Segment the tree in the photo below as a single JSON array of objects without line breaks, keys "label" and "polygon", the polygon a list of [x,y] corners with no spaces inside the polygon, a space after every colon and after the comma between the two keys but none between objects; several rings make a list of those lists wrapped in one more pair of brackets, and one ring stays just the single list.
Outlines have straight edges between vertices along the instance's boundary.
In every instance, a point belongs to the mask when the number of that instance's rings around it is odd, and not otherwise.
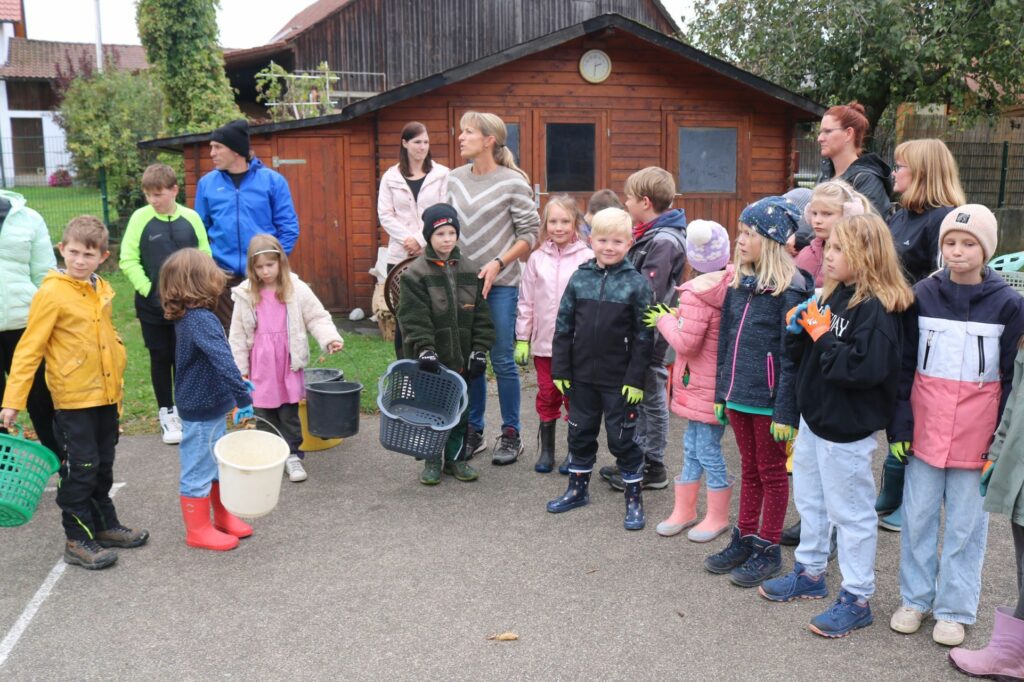
[{"label": "tree", "polygon": [[983,116],[995,116],[1005,106],[1017,103],[1024,94],[1024,0],[697,0],[694,19],[683,29],[687,40],[699,48],[787,88],[824,103],[843,103],[855,99],[864,104],[873,129],[885,111],[903,102],[949,103],[965,123]]},{"label": "tree", "polygon": [[225,74],[222,52],[217,43],[218,33],[216,18],[217,0],[138,0],[136,19],[139,35],[147,54],[147,58],[164,94],[166,105],[166,133],[177,134],[210,130],[241,116],[233,96],[233,91]]}]

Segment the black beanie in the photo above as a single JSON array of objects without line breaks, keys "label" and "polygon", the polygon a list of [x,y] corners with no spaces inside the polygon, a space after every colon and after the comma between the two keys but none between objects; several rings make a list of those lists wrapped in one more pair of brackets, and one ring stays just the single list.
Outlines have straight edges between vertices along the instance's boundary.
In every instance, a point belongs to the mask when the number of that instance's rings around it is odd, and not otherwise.
[{"label": "black beanie", "polygon": [[439,203],[431,206],[424,211],[423,216],[423,233],[425,240],[429,243],[432,235],[435,230],[441,227],[448,225],[452,226],[455,230],[458,237],[460,230],[460,226],[457,211],[453,206],[443,203]]},{"label": "black beanie", "polygon": [[217,129],[212,133],[211,140],[223,144],[247,160],[249,157],[250,148],[248,122],[244,119],[237,119]]}]

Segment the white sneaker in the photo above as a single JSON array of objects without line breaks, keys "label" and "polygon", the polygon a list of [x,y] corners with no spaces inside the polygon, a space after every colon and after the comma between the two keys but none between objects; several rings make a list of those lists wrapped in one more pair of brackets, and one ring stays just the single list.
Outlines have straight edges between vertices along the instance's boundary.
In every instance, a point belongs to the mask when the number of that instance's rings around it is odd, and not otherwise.
[{"label": "white sneaker", "polygon": [[958,622],[938,619],[933,627],[932,636],[934,641],[939,644],[952,647],[957,646],[963,643],[965,636],[965,631],[964,626]]},{"label": "white sneaker", "polygon": [[910,607],[902,606],[891,616],[890,627],[894,631],[906,634],[912,634],[918,631],[927,614]]},{"label": "white sneaker", "polygon": [[302,464],[302,460],[297,456],[293,454],[287,458],[285,465],[285,470],[291,482],[300,482],[307,479],[307,474]]},{"label": "white sneaker", "polygon": [[182,424],[176,413],[175,408],[160,408],[158,417],[162,433],[162,442],[166,444],[179,444],[182,439]]}]

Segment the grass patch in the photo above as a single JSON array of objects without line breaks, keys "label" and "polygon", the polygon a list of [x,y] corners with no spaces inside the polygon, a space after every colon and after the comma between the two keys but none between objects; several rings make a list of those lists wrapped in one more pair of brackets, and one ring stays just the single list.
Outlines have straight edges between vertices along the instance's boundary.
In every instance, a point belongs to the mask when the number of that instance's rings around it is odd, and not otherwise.
[{"label": "grass patch", "polygon": [[[122,416],[122,425],[126,434],[158,433],[157,409],[149,373],[149,356],[143,342],[139,324],[135,316],[134,291],[127,279],[119,270],[103,274],[117,292],[113,305],[114,324],[125,344],[128,360],[124,379],[125,395]],[[380,337],[349,333],[344,335],[346,349],[341,353],[326,357],[322,363],[317,362],[321,352],[318,345],[310,339],[312,367],[330,367],[344,370],[346,380],[358,381],[364,385],[361,400],[362,412],[369,414],[376,413],[377,380],[385,371],[388,364],[394,360],[393,345]]]},{"label": "grass patch", "polygon": [[[28,206],[40,213],[47,224],[52,242],[56,245],[60,240],[65,225],[75,216],[86,214],[93,215],[102,219],[102,199],[98,187],[18,187],[11,190],[24,195]],[[118,217],[111,204],[110,220],[114,221]]]}]

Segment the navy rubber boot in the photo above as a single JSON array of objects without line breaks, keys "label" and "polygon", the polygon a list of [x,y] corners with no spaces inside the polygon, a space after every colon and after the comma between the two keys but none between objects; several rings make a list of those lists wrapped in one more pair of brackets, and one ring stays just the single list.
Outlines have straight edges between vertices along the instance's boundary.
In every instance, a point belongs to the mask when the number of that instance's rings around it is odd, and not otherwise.
[{"label": "navy rubber boot", "polygon": [[642,487],[642,481],[635,481],[637,482],[625,483],[625,489],[624,493],[626,508],[624,526],[626,530],[642,530],[645,526],[645,516],[641,491]]},{"label": "navy rubber boot", "polygon": [[586,472],[570,472],[566,492],[560,497],[547,503],[547,511],[551,513],[561,513],[589,504],[589,484],[591,476],[591,471]]}]

